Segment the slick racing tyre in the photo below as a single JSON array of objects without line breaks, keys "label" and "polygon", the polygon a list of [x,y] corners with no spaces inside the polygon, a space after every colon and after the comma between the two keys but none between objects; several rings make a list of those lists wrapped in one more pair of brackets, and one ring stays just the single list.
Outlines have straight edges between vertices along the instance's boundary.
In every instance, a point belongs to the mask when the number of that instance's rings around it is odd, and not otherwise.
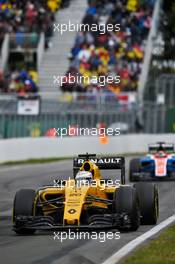
[{"label": "slick racing tyre", "polygon": [[[13,221],[15,226],[15,218],[18,216],[33,216],[33,210],[35,195],[35,191],[31,189],[21,189],[16,193],[14,201],[13,214]],[[14,231],[18,234],[32,234],[36,231],[32,229],[19,228]]]},{"label": "slick racing tyre", "polygon": [[116,190],[115,197],[115,210],[117,214],[122,214],[124,213],[129,216],[130,221],[130,225],[122,226],[118,228],[121,231],[136,231],[138,228],[140,224],[140,217],[139,202],[137,193],[135,189],[136,188],[134,188],[130,186],[121,186]]},{"label": "slick racing tyre", "polygon": [[146,225],[154,225],[158,222],[157,221],[159,214],[159,204],[158,191],[156,185],[152,183],[140,182],[142,183],[137,183],[134,185],[137,191],[139,199],[141,212],[141,224]]},{"label": "slick racing tyre", "polygon": [[132,159],[130,162],[129,172],[129,176],[130,182],[137,181],[139,181],[139,175],[138,176],[134,176],[134,174],[138,173],[139,174],[140,170],[140,162],[138,158],[134,158],[136,159]]}]

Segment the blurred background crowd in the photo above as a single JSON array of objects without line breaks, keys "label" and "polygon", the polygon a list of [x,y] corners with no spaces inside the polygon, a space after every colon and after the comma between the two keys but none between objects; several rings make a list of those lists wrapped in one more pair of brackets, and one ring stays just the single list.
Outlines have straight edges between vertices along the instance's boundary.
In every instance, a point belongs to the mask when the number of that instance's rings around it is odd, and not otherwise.
[{"label": "blurred background crowd", "polygon": [[[62,7],[67,7],[69,4],[69,0],[33,0],[29,1],[21,0],[0,0],[0,50],[6,33],[11,33],[11,38],[10,47],[12,48],[16,47],[20,49],[22,46],[26,49],[34,48],[37,44],[39,39],[39,34],[44,31],[45,37],[45,49],[51,47],[51,39],[53,35],[53,23],[55,20],[55,13]],[[37,69],[36,65],[32,64],[28,64],[24,62],[19,64],[9,63],[8,68],[4,71],[6,72],[0,71],[0,92],[19,93],[38,92],[38,76]]]},{"label": "blurred background crowd", "polygon": [[[81,76],[88,77],[83,79],[84,83],[72,83],[68,78],[61,88],[63,92],[70,92],[74,91],[83,92],[92,92],[96,93],[100,90],[118,95],[123,92],[137,92],[144,59],[144,54],[148,36],[151,27],[154,7],[156,0],[88,0],[85,14],[82,20],[82,24],[91,26],[95,24],[100,25],[119,25],[120,31],[106,31],[104,34],[98,30],[96,31],[81,31],[77,32],[72,48],[69,55],[69,66],[65,75]],[[52,39],[54,34],[53,25],[57,12],[61,8],[69,6],[71,0],[40,0],[36,1],[32,0],[28,1],[20,0],[0,0],[0,40],[1,52],[3,52],[2,45],[7,32],[10,34],[10,47],[13,54],[13,49],[17,51],[23,48],[23,53],[26,55],[18,59],[19,54],[16,53],[11,55],[5,69],[0,69],[0,92],[7,93],[36,93],[39,89],[39,75],[36,63],[36,56],[29,51],[37,48],[41,32],[45,34],[45,52],[52,47]],[[173,73],[175,69],[173,50],[175,43],[174,33],[175,5],[172,1],[168,0],[163,2],[159,27],[159,32],[154,42],[154,48],[152,52],[152,58],[150,74],[154,77],[161,72]],[[91,81],[93,76],[120,76],[121,84],[111,83],[103,87],[98,83]],[[147,90],[150,94],[153,89],[151,85]]]},{"label": "blurred background crowd", "polygon": [[[84,24],[89,24],[89,25],[102,23],[115,25],[120,23],[120,31],[107,32],[102,35],[100,31],[94,32],[82,31],[77,34],[74,45],[71,51],[70,58],[70,66],[66,74],[89,76],[87,77],[106,75],[114,76],[119,75],[121,78],[121,83],[119,84],[114,83],[106,86],[103,90],[111,91],[115,93],[133,91],[137,91],[139,78],[141,70],[144,54],[144,50],[149,30],[151,26],[151,20],[155,0],[130,1],[124,0],[117,1],[113,0],[105,1],[89,0],[87,10],[82,22]],[[62,86],[63,91],[89,91],[101,89],[100,88],[99,84],[86,83],[80,84],[70,84],[68,79],[67,83]]]},{"label": "blurred background crowd", "polygon": [[[174,132],[175,128],[175,89],[175,57],[174,53],[175,41],[175,3],[171,0],[40,0],[36,1],[0,0],[0,40],[1,44],[0,65],[0,112],[9,114],[13,117],[0,116],[0,134],[4,137],[27,135],[28,129],[12,136],[11,131],[19,131],[12,129],[12,125],[19,127],[25,127],[25,122],[36,131],[42,131],[41,135],[54,126],[56,117],[58,127],[79,124],[83,127],[93,127],[100,123],[122,128],[123,133],[143,131],[147,133]],[[72,32],[68,30],[61,35],[58,31],[54,31],[54,24],[61,24],[68,25],[68,22],[85,24],[84,30],[76,30]],[[54,76],[62,77],[66,75],[61,88],[59,83],[54,84]],[[110,76],[114,81],[103,85],[99,81]],[[25,117],[23,121],[17,107],[25,107]],[[32,120],[27,119],[29,107],[35,114]],[[33,102],[33,107],[30,101],[31,97],[38,100],[38,111],[34,111],[37,102]],[[115,82],[116,76],[120,76],[120,83]],[[108,25],[113,26],[113,30],[108,30]],[[83,82],[72,82],[75,80],[83,80]],[[5,52],[9,56],[4,56]]]}]

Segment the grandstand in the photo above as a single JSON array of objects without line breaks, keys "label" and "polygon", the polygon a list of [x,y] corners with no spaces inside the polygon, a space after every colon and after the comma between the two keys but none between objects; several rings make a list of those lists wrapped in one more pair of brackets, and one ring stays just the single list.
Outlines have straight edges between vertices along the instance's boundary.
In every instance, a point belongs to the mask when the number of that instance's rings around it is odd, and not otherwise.
[{"label": "grandstand", "polygon": [[[174,113],[172,109],[175,103],[174,98],[174,64],[173,50],[175,41],[173,37],[174,5],[170,8],[168,1],[154,0],[119,0],[101,1],[91,0],[85,1],[79,0],[65,1],[58,0],[22,1],[18,2],[4,0],[0,5],[1,18],[0,25],[1,31],[0,38],[1,42],[0,71],[0,107],[1,137],[30,136],[27,128],[24,133],[19,131],[16,126],[22,127],[31,122],[31,127],[40,127],[42,136],[56,122],[58,127],[64,124],[93,126],[103,121],[108,126],[119,122],[128,128],[127,133],[138,132],[157,133],[174,131]],[[65,32],[62,36],[54,30],[53,23],[69,23],[67,22],[86,24],[86,29],[76,32]],[[28,100],[32,94],[36,96],[35,101],[29,103],[39,107],[35,114],[28,116],[27,112],[22,117],[18,108],[27,102],[20,99],[28,94]],[[106,83],[102,86],[98,81],[94,82],[94,77],[120,76],[120,83]],[[53,76],[61,76],[65,75],[65,81],[61,86],[53,83]],[[75,76],[85,77],[83,83],[72,83],[70,79]],[[14,126],[17,132],[12,135],[7,131]],[[93,25],[98,25],[98,31],[88,29]],[[105,30],[109,24],[114,26],[112,30]],[[21,12],[24,8],[25,12]]]},{"label": "grandstand", "polygon": [[[22,85],[25,91],[36,92],[38,89],[38,80],[37,71],[39,71],[40,84],[42,87],[42,91],[52,91],[51,75],[56,74],[61,75],[66,69],[67,61],[65,56],[69,53],[68,49],[71,41],[72,43],[75,35],[68,32],[63,37],[56,33],[53,37],[53,22],[61,23],[68,22],[68,18],[74,23],[79,21],[83,15],[82,23],[86,25],[96,24],[100,25],[105,24],[119,25],[119,30],[107,31],[103,34],[100,30],[87,32],[86,30],[77,33],[74,44],[71,50],[70,65],[67,73],[83,75],[90,78],[90,81],[77,85],[65,84],[61,87],[63,91],[91,91],[100,89],[99,83],[95,84],[91,82],[92,76],[101,76],[103,75],[120,76],[120,84],[114,82],[103,87],[103,91],[109,91],[115,94],[123,92],[137,92],[141,67],[143,61],[146,41],[151,25],[151,20],[155,1],[139,1],[135,0],[121,1],[88,1],[88,7],[85,14],[86,2],[74,1],[71,8],[64,12],[57,12],[61,4],[61,0],[49,1],[44,0],[37,2],[28,2],[22,1],[15,3],[12,1],[5,1],[1,6],[2,19],[1,26],[3,29],[1,39],[4,33],[4,43],[7,36],[5,33],[10,33],[9,40],[6,41],[6,46],[8,41],[8,48],[6,47],[6,54],[10,49],[10,54],[6,55],[6,58],[2,59],[3,63],[2,68],[7,68],[10,72],[5,73],[5,78],[1,77],[3,85],[2,91],[6,92],[20,91]],[[49,51],[43,52],[40,46],[40,53],[36,55],[37,47],[44,42],[45,49],[52,47]],[[27,57],[16,52],[20,50],[27,51]],[[22,72],[23,77],[21,78],[21,69],[28,68],[24,79],[24,72]],[[44,32],[44,40],[41,41],[41,32]],[[44,53],[41,68],[41,53]],[[44,18],[47,12],[47,19]],[[28,72],[29,68],[33,73]],[[16,83],[16,79],[21,81]],[[21,10],[25,10],[24,14]],[[53,41],[51,44],[51,37]]]},{"label": "grandstand", "polygon": [[53,24],[55,20],[55,14],[63,5],[67,6],[69,1],[67,0],[57,0],[23,1],[17,1],[9,0],[11,1],[2,0],[0,3],[0,27],[1,51],[0,64],[1,68],[0,77],[0,91],[6,93],[16,93],[20,94],[31,93],[38,93],[38,69],[40,64],[42,55],[51,45],[51,40],[53,36]]},{"label": "grandstand", "polygon": [[[68,67],[68,56],[76,34],[76,32],[65,32],[61,35],[56,29],[52,38],[52,43],[51,48],[46,51],[43,55],[42,63],[39,67],[39,76],[40,86],[42,87],[41,92],[44,96],[44,94],[54,93],[53,99],[58,92],[58,86],[54,85],[53,80],[53,76],[62,76]],[[80,23],[86,8],[86,1],[78,0],[72,0],[70,4],[69,8],[59,10],[55,16],[55,24],[68,24],[70,20],[73,23]]]},{"label": "grandstand", "polygon": [[[120,84],[112,83],[103,87],[103,92],[109,91],[115,94],[118,94],[122,92],[137,92],[139,83],[139,78],[141,71],[143,61],[146,42],[150,29],[154,6],[154,1],[96,1],[92,0],[88,1],[89,6],[81,23],[91,25],[95,23],[100,24],[104,23],[107,25],[120,25],[120,31],[108,31],[104,34],[99,30],[96,32],[83,31],[78,33],[73,47],[71,51],[70,66],[66,74],[77,74],[87,76],[91,79],[94,75],[97,76],[107,75],[114,76],[119,75],[121,79]],[[101,88],[98,82],[95,86],[91,81],[78,85],[70,84],[69,81],[61,87],[63,91],[92,91],[95,89],[100,90]]]}]

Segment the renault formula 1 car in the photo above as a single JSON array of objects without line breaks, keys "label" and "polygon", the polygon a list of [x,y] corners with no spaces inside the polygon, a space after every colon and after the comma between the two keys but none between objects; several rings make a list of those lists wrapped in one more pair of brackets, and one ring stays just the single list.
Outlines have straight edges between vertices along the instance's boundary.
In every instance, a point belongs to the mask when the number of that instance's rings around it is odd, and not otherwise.
[{"label": "renault formula 1 car", "polygon": [[[32,234],[37,230],[58,230],[73,229],[78,230],[82,228],[90,230],[95,229],[117,228],[119,230],[125,230],[132,231],[137,230],[140,224],[156,224],[159,210],[158,205],[158,191],[156,186],[152,183],[143,184],[139,183],[133,186],[125,185],[125,161],[123,157],[98,157],[95,155],[86,154],[74,159],[74,178],[66,180],[58,180],[56,185],[42,187],[37,190],[27,189],[20,190],[15,194],[13,213],[13,230],[18,234]],[[102,179],[100,169],[116,170],[116,180],[117,178],[117,170],[121,170],[120,180],[120,184],[115,183],[109,179]]]},{"label": "renault formula 1 car", "polygon": [[175,154],[174,145],[172,144],[167,144],[163,142],[159,142],[155,144],[150,144],[148,148],[148,154],[145,156],[140,158],[132,159],[130,163],[130,167],[129,171],[130,177],[130,182],[135,181],[156,180],[175,180]]}]

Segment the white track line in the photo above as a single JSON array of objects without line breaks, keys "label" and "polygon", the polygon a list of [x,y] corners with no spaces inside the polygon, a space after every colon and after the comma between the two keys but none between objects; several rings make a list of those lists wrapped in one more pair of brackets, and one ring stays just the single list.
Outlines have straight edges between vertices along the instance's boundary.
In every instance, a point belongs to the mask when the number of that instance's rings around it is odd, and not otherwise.
[{"label": "white track line", "polygon": [[133,240],[124,246],[118,251],[115,253],[110,257],[101,264],[115,264],[121,260],[121,259],[127,255],[132,251],[138,246],[149,238],[156,234],[163,229],[175,221],[175,215],[172,216],[168,218],[164,221],[147,232]]}]

